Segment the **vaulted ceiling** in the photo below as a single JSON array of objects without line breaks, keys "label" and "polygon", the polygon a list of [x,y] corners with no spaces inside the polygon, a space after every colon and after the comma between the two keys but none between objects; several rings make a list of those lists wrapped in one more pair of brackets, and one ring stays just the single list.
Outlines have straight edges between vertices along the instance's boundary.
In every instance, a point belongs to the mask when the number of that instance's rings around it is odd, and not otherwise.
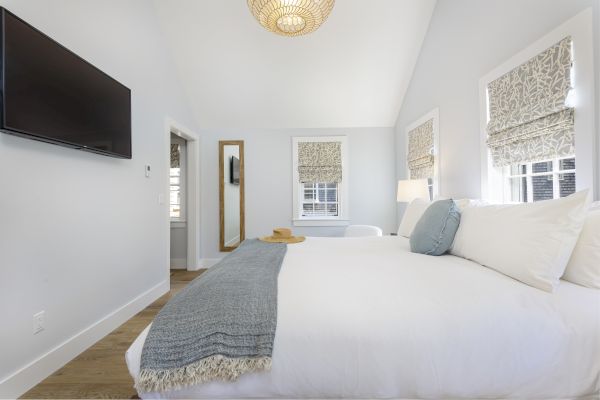
[{"label": "vaulted ceiling", "polygon": [[435,0],[337,0],[330,18],[315,33],[299,37],[281,37],[263,29],[250,13],[245,0],[155,0],[160,23],[164,31],[191,106],[201,128],[316,128],[339,127],[388,127],[394,125],[435,4]]}]

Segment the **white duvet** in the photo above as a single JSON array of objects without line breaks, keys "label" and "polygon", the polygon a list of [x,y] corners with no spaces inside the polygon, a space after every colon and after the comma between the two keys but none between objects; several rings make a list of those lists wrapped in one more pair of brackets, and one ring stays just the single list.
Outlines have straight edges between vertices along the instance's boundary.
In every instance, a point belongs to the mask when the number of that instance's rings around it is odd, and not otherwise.
[{"label": "white duvet", "polygon": [[[409,253],[407,240],[399,237],[373,237],[369,238],[308,238],[304,243],[289,245],[279,277],[278,300],[278,320],[271,371],[246,375],[234,382],[214,382],[163,393],[141,393],[142,398],[525,398],[573,398],[587,396],[595,397],[600,388],[600,291],[562,281],[553,295],[526,285],[485,267],[451,255],[435,257]],[[127,351],[126,358],[132,377],[137,378],[147,328]]]}]

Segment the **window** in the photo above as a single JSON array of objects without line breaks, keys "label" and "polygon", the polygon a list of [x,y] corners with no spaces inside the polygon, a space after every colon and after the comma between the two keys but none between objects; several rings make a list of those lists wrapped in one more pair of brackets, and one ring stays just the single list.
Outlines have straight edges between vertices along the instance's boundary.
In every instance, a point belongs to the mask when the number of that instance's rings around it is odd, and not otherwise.
[{"label": "window", "polygon": [[588,56],[593,46],[593,38],[591,34],[592,16],[590,12],[582,12],[561,25],[481,78],[479,84],[480,104],[481,158],[481,177],[482,197],[493,202],[532,202],[563,197],[576,191],[588,188],[594,190],[594,176],[598,169],[598,164],[594,154],[594,127],[593,60]]},{"label": "window", "polygon": [[427,179],[430,196],[430,200],[434,198],[440,193],[439,174],[439,109],[436,108],[421,117],[406,127],[406,167],[408,179]]},{"label": "window", "polygon": [[302,212],[302,217],[339,217],[338,183],[302,183],[303,189]]},{"label": "window", "polygon": [[504,168],[506,200],[512,202],[532,202],[560,198],[575,193],[576,189],[575,182],[576,173],[575,166],[575,158],[572,157],[539,162],[515,164]]},{"label": "window", "polygon": [[185,167],[186,141],[172,134],[171,143],[170,179],[170,217],[172,221],[185,221],[185,182],[186,180]]},{"label": "window", "polygon": [[343,136],[319,136],[315,137],[296,137],[292,138],[293,152],[293,223],[297,226],[336,226],[348,224],[348,202],[347,185],[348,179],[347,156],[347,138]]}]

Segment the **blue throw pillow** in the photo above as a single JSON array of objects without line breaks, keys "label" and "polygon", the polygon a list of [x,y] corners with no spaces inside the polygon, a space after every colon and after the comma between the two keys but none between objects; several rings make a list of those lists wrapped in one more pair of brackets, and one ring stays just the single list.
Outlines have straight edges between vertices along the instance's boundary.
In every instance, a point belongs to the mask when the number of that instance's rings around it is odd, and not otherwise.
[{"label": "blue throw pillow", "polygon": [[441,255],[448,251],[452,244],[460,222],[460,212],[453,199],[437,201],[431,204],[424,213],[417,223],[410,237],[410,246],[412,252],[437,256]]}]

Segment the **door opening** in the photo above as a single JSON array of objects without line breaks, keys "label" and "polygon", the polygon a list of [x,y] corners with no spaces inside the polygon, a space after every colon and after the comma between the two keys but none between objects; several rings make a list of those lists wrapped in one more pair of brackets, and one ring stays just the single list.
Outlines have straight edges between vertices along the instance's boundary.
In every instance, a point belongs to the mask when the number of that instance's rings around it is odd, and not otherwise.
[{"label": "door opening", "polygon": [[170,149],[169,188],[170,245],[170,269],[187,269],[187,234],[186,207],[187,167],[186,163],[187,157],[187,140],[171,132]]},{"label": "door opening", "polygon": [[199,166],[200,146],[199,137],[189,130],[167,118],[165,134],[165,143],[167,150],[167,177],[166,188],[168,195],[168,206],[165,213],[169,238],[168,258],[167,265],[172,269],[186,269],[192,271],[200,269],[200,214],[199,210],[200,188],[200,170]]}]

